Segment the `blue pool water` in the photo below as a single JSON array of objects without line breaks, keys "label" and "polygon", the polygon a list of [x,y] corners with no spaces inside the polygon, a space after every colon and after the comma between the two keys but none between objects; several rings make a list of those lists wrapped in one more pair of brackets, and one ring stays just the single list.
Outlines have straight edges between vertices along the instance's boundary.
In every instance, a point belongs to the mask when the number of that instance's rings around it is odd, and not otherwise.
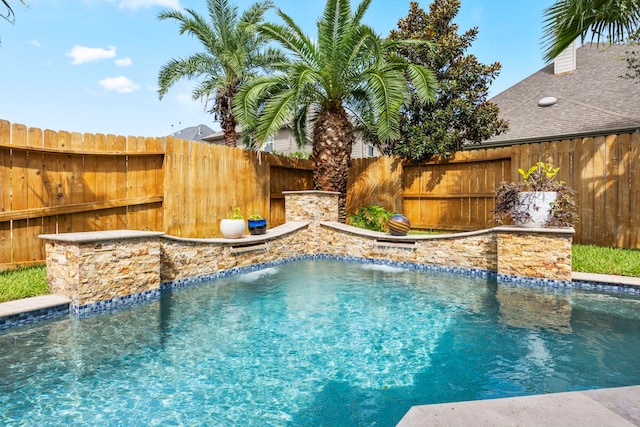
[{"label": "blue pool water", "polygon": [[13,329],[0,334],[0,425],[226,426],[273,425],[318,426],[395,425],[412,405],[640,384],[640,298],[582,291],[543,290],[501,285],[490,279],[326,260],[300,261],[166,293],[158,301],[109,314],[82,319],[66,318]]}]

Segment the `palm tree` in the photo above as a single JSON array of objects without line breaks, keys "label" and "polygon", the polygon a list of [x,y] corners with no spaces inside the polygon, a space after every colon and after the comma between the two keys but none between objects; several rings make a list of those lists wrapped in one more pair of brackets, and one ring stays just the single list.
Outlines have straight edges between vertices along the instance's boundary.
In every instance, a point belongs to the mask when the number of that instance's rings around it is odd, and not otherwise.
[{"label": "palm tree", "polygon": [[[8,21],[12,23],[14,22],[14,13],[12,8],[8,1],[9,0],[0,0],[2,1],[2,5],[6,8],[6,12],[4,14],[0,14],[0,18],[1,17]],[[26,5],[24,1],[25,0],[20,0],[23,5]]]},{"label": "palm tree", "polygon": [[583,41],[591,32],[591,41],[595,40],[599,43],[602,38],[606,38],[611,44],[622,41],[638,29],[640,22],[640,1],[636,0],[558,0],[544,11],[543,43],[544,47],[544,59],[548,61],[552,60],[579,37]]},{"label": "palm tree", "polygon": [[284,56],[274,48],[263,48],[266,40],[256,32],[256,25],[262,21],[264,13],[273,6],[270,0],[255,3],[239,17],[237,7],[231,6],[227,0],[208,0],[207,4],[210,22],[191,8],[185,8],[184,12],[176,10],[167,10],[160,12],[158,16],[159,20],[174,19],[180,23],[180,34],[188,34],[196,37],[205,49],[186,58],[172,59],[161,68],[158,79],[160,100],[164,96],[172,85],[182,78],[192,79],[203,78],[193,90],[192,95],[194,100],[204,97],[208,100],[215,93],[214,105],[210,111],[220,123],[224,133],[225,145],[236,146],[236,129],[237,121],[232,111],[231,103],[243,81],[256,75],[259,70],[270,68],[272,64],[283,62]]},{"label": "palm tree", "polygon": [[399,42],[383,40],[361,21],[372,0],[363,0],[352,13],[349,0],[328,0],[321,18],[317,24],[317,39],[310,39],[291,18],[280,10],[276,13],[284,20],[284,25],[268,23],[260,25],[261,34],[279,43],[290,52],[293,62],[284,72],[257,78],[244,84],[234,101],[234,111],[243,127],[258,145],[274,134],[285,124],[291,122],[294,135],[299,145],[306,144],[307,124],[312,124],[312,159],[314,163],[313,179],[315,189],[340,192],[340,217],[344,220],[347,180],[354,135],[354,122],[363,126],[383,142],[399,137],[399,110],[410,91],[407,79],[419,97],[426,102],[434,98],[435,82],[433,74],[424,67],[411,64],[392,53]]}]

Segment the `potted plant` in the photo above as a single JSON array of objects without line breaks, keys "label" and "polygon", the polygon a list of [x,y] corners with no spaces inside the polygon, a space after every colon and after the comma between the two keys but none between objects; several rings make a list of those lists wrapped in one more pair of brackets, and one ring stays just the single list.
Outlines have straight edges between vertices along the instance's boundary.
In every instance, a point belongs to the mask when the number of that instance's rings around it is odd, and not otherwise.
[{"label": "potted plant", "polygon": [[494,220],[501,225],[508,217],[516,225],[526,227],[534,227],[553,226],[564,227],[573,226],[577,220],[576,206],[573,196],[575,192],[563,182],[555,179],[559,169],[546,164],[541,161],[527,170],[519,169],[522,180],[514,183],[507,183],[503,182],[496,192],[495,206],[493,210]]},{"label": "potted plant", "polygon": [[251,235],[261,235],[266,233],[267,225],[267,220],[259,214],[255,213],[248,217],[248,228]]},{"label": "potted plant", "polygon": [[244,233],[245,229],[245,222],[239,207],[235,206],[232,211],[228,218],[222,219],[220,225],[220,230],[224,238],[237,238],[241,237]]}]

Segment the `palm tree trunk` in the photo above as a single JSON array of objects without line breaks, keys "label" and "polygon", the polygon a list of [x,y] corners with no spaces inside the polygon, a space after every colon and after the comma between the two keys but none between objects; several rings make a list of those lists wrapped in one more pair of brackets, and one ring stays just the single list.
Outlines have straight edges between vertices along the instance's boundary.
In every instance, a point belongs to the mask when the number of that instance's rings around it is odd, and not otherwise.
[{"label": "palm tree trunk", "polygon": [[216,99],[217,103],[217,109],[220,116],[221,126],[224,136],[225,146],[233,147],[237,147],[237,136],[236,131],[237,121],[232,111],[232,101],[235,91],[232,87],[227,87],[223,93]]},{"label": "palm tree trunk", "polygon": [[346,197],[347,183],[351,157],[352,147],[354,140],[354,129],[344,108],[340,107],[337,111],[323,110],[319,113],[314,125],[313,150],[312,159],[314,163],[313,179],[315,190],[339,192],[339,221],[344,222],[346,218]]}]

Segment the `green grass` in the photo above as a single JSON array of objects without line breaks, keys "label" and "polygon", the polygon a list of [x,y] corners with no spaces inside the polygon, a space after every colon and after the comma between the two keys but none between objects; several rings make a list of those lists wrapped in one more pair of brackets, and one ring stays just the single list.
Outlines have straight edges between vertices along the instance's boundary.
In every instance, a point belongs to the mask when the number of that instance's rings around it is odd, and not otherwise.
[{"label": "green grass", "polygon": [[33,296],[43,295],[49,293],[46,277],[46,266],[38,266],[5,271],[0,272],[0,303],[8,301],[20,299]]},{"label": "green grass", "polygon": [[580,245],[574,244],[572,248],[572,268],[574,272],[597,273],[640,277],[640,250],[603,247],[588,245]]}]

